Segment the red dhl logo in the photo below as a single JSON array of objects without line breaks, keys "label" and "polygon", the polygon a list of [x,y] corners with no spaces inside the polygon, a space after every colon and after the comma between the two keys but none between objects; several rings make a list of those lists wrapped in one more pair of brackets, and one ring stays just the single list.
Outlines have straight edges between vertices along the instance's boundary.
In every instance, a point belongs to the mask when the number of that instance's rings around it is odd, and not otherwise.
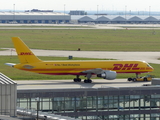
[{"label": "red dhl logo", "polygon": [[139,70],[141,68],[138,68],[138,64],[115,64],[112,66],[114,66],[113,70]]},{"label": "red dhl logo", "polygon": [[21,53],[17,55],[33,55],[33,53],[31,52],[21,52]]}]

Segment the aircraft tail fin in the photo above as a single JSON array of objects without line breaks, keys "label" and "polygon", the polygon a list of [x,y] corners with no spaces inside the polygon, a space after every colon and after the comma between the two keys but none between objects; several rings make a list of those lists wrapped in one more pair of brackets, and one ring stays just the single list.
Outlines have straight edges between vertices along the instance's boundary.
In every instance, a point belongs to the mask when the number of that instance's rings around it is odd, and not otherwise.
[{"label": "aircraft tail fin", "polygon": [[20,61],[20,63],[30,63],[41,62],[41,60],[33,54],[33,53],[23,41],[18,37],[12,37],[12,41],[16,50],[18,57]]}]

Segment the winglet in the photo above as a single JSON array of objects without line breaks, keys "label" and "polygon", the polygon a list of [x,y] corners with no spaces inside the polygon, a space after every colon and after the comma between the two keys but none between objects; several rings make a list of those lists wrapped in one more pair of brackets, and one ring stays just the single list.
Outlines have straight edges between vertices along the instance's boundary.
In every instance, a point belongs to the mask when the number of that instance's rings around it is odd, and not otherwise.
[{"label": "winglet", "polygon": [[18,37],[12,37],[12,41],[16,50],[18,57],[20,61],[20,63],[30,63],[41,62],[41,60],[33,54],[33,53],[23,41]]}]

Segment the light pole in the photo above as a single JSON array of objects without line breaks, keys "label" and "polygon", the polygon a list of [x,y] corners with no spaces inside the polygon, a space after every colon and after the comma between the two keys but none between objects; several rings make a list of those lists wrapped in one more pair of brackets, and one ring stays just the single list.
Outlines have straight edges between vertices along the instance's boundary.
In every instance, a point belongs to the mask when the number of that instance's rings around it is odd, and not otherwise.
[{"label": "light pole", "polygon": [[150,10],[151,6],[149,6],[149,18],[150,16]]},{"label": "light pole", "polygon": [[15,4],[13,4],[13,24],[15,20]]},{"label": "light pole", "polygon": [[127,20],[126,16],[127,12],[127,6],[125,6],[125,23]]},{"label": "light pole", "polygon": [[64,24],[65,22],[65,3],[64,5]]},{"label": "light pole", "polygon": [[97,6],[97,25],[98,23],[98,4]]},{"label": "light pole", "polygon": [[39,102],[40,100],[38,96],[37,98],[35,98],[36,103],[37,101],[37,120],[40,118],[38,118],[39,106]]}]

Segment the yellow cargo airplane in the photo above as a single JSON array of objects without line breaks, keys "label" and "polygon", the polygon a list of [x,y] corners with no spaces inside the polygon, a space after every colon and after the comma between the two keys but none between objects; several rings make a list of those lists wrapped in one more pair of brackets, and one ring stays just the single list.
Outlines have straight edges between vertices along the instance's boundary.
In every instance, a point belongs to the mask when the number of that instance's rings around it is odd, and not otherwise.
[{"label": "yellow cargo airplane", "polygon": [[18,56],[20,62],[19,64],[7,63],[5,64],[12,67],[22,70],[33,72],[41,74],[56,75],[75,75],[74,82],[81,82],[81,79],[78,77],[82,75],[87,77],[86,78],[84,81],[86,83],[91,83],[92,81],[90,78],[93,76],[91,75],[96,75],[98,77],[103,78],[108,80],[112,80],[116,78],[117,73],[135,73],[138,77],[138,74],[143,73],[145,73],[153,71],[153,69],[147,62],[143,61],[130,61],[106,60],[92,60],[88,61],[88,60],[83,61],[79,60],[75,61],[70,60],[66,61],[43,61],[41,60],[33,54],[33,53],[23,41],[18,37],[12,37],[12,40]]}]

